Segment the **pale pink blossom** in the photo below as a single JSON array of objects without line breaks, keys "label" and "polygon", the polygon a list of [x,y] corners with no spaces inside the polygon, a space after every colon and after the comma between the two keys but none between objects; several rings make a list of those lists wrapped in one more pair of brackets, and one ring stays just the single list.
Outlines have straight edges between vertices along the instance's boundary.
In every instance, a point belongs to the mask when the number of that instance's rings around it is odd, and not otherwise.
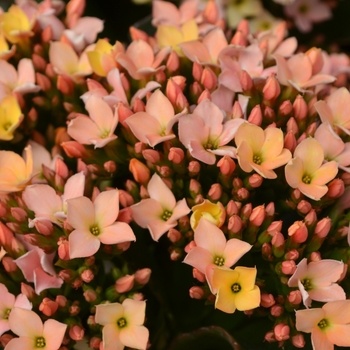
[{"label": "pale pink blossom", "polygon": [[55,253],[47,254],[41,249],[34,246],[30,246],[30,250],[25,254],[20,257],[14,261],[21,270],[26,280],[30,282],[34,283],[35,289],[35,293],[39,295],[42,291],[51,288],[59,288],[63,285],[63,280],[57,276],[53,266],[53,260],[55,257]]},{"label": "pale pink blossom", "polygon": [[202,217],[194,231],[194,238],[195,246],[188,253],[183,262],[194,267],[204,274],[210,286],[212,285],[212,278],[213,268],[217,266],[230,268],[232,266],[246,253],[251,249],[251,245],[244,241],[234,238],[227,240],[223,232],[214,224]]},{"label": "pale pink blossom", "polygon": [[164,69],[165,67],[162,63],[171,51],[170,47],[165,47],[163,48],[155,54],[153,49],[146,41],[142,40],[134,40],[126,49],[125,53],[119,53],[116,57],[116,61],[129,73],[131,77],[137,80],[143,79],[148,77],[154,74],[158,71]]},{"label": "pale pink blossom", "polygon": [[284,7],[285,14],[289,17],[293,18],[295,24],[300,31],[304,33],[312,31],[312,24],[324,21],[329,19],[332,17],[332,13],[328,5],[322,1],[316,0],[296,0],[290,4]]},{"label": "pale pink blossom", "polygon": [[235,141],[237,148],[237,157],[239,164],[243,171],[250,173],[254,170],[264,178],[272,179],[277,177],[276,173],[273,170],[287,163],[291,158],[291,154],[289,150],[284,148],[284,139],[282,130],[275,128],[269,128],[263,129],[253,124],[245,123],[238,128],[235,137]]},{"label": "pale pink blossom", "polygon": [[119,194],[118,190],[111,190],[99,193],[93,202],[88,198],[83,196],[67,200],[68,209],[67,210],[67,221],[74,229],[69,236],[69,253],[71,259],[82,257],[87,257],[95,254],[100,247],[100,243],[107,244],[114,244],[126,242],[135,241],[135,236],[129,225],[123,222],[116,222],[119,212]]},{"label": "pale pink blossom", "polygon": [[224,116],[222,111],[213,103],[207,99],[201,102],[194,110],[192,114],[181,117],[179,121],[179,138],[182,143],[189,151],[193,157],[207,164],[214,164],[216,161],[216,155],[222,156],[227,155],[234,158],[236,155],[236,149],[232,146],[226,146],[233,138],[238,128],[245,120],[238,118],[229,120],[224,123]]},{"label": "pale pink blossom", "polygon": [[337,162],[339,168],[347,172],[350,172],[350,142],[344,143],[342,139],[336,134],[328,123],[322,123],[317,129],[314,136],[316,140],[320,143],[324,151],[324,155],[325,161],[331,161],[333,160]]},{"label": "pale pink blossom", "polygon": [[342,275],[344,270],[344,263],[336,260],[326,259],[308,263],[306,257],[298,263],[296,270],[288,281],[288,287],[298,287],[303,297],[303,302],[306,307],[310,307],[312,300],[323,302],[327,302],[337,300],[346,300],[345,290],[336,283]]},{"label": "pale pink blossom", "polygon": [[334,179],[338,171],[337,163],[334,161],[327,162],[323,164],[324,160],[324,153],[321,145],[315,138],[307,138],[300,143],[296,148],[294,152],[294,158],[291,159],[285,167],[285,174],[287,182],[292,188],[298,188],[303,194],[312,199],[317,200],[321,199],[328,191],[327,183]]},{"label": "pale pink blossom", "polygon": [[93,95],[86,100],[85,107],[89,114],[89,118],[87,115],[77,113],[75,118],[69,123],[67,131],[70,136],[81,144],[91,144],[95,146],[95,148],[102,148],[108,143],[116,139],[117,137],[114,133],[118,123],[118,114],[115,107],[113,112],[111,108],[103,99]]},{"label": "pale pink blossom", "polygon": [[31,59],[23,58],[19,61],[17,71],[13,65],[4,60],[0,60],[0,100],[5,96],[9,95],[13,93],[17,93],[23,95],[29,93],[39,92],[40,88],[39,86],[35,84],[35,73],[32,61]]},{"label": "pale pink blossom", "polygon": [[301,92],[307,92],[311,88],[317,85],[331,83],[335,81],[336,77],[326,74],[321,73],[313,74],[313,65],[308,54],[306,53],[298,53],[289,58],[288,60],[278,54],[274,55],[277,65],[277,76],[278,80],[282,85],[287,86],[292,86],[297,90]]},{"label": "pale pink blossom", "polygon": [[350,300],[340,300],[326,303],[320,308],[316,308],[296,311],[296,330],[307,333],[311,333],[311,339],[313,350],[333,350],[335,345],[343,347],[350,347]]},{"label": "pale pink blossom", "polygon": [[228,24],[231,28],[236,28],[242,19],[249,17],[255,17],[259,15],[263,9],[262,5],[260,0],[243,0],[236,2],[238,1],[229,2],[228,7],[227,5],[226,13]]},{"label": "pale pink blossom", "polygon": [[48,220],[60,226],[62,226],[66,217],[67,209],[67,200],[78,197],[83,196],[85,183],[85,175],[81,172],[70,177],[65,184],[63,195],[59,196],[51,186],[44,184],[36,184],[26,187],[23,193],[22,197],[28,208],[34,212],[35,216],[34,220],[30,220],[29,227],[33,227],[37,221]]},{"label": "pale pink blossom", "polygon": [[149,336],[149,331],[143,324],[145,320],[145,316],[146,302],[127,298],[121,303],[110,303],[97,305],[95,319],[96,323],[103,325],[102,333],[104,350],[123,350],[125,346],[136,349],[146,350]]},{"label": "pale pink blossom", "polygon": [[165,233],[177,225],[177,221],[183,216],[189,213],[190,209],[187,205],[185,198],[177,202],[173,193],[166,185],[160,177],[155,173],[150,180],[147,186],[147,191],[150,198],[144,199],[138,203],[131,206],[134,221],[142,228],[147,228],[150,232],[152,237],[156,242]]},{"label": "pale pink blossom", "polygon": [[172,130],[173,126],[186,111],[175,115],[174,108],[169,100],[160,90],[156,90],[147,101],[145,112],[138,112],[126,119],[126,123],[130,128],[133,133],[140,141],[153,147],[162,142],[175,138],[175,135]]},{"label": "pale pink blossom", "polygon": [[1,297],[0,302],[0,335],[1,335],[11,329],[8,321],[8,317],[13,307],[17,307],[30,310],[32,307],[32,305],[24,294],[20,294],[16,296],[8,292],[8,290],[4,284],[0,283],[0,293]]},{"label": "pale pink blossom", "polygon": [[67,326],[67,325],[52,319],[46,320],[44,324],[38,315],[34,311],[17,308],[13,308],[10,314],[9,319],[10,328],[12,332],[19,336],[19,338],[13,338],[5,347],[6,350],[19,350],[17,349],[35,350],[39,348],[45,348],[45,350],[57,350],[60,348]]},{"label": "pale pink blossom", "polygon": [[350,95],[349,90],[343,87],[336,90],[325,100],[320,100],[315,103],[314,107],[318,113],[323,123],[327,122],[338,132],[337,128],[349,135],[350,135]]}]

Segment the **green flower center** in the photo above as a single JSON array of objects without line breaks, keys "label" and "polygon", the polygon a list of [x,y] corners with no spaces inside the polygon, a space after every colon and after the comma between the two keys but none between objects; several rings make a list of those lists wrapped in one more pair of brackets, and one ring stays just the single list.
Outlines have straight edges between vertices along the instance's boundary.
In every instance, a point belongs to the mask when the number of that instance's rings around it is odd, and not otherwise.
[{"label": "green flower center", "polygon": [[46,342],[44,337],[37,337],[35,340],[35,347],[38,348],[44,348],[46,346]]},{"label": "green flower center", "polygon": [[161,218],[162,220],[166,221],[171,217],[172,213],[171,211],[167,210],[165,210],[162,215]]},{"label": "green flower center", "polygon": [[100,227],[99,229],[98,225],[94,224],[96,225],[94,225],[90,227],[90,231],[92,235],[97,236],[100,234]]},{"label": "green flower center", "polygon": [[299,8],[299,13],[304,14],[308,12],[309,10],[308,6],[306,4],[302,4]]},{"label": "green flower center", "polygon": [[235,0],[233,1],[234,5],[242,5],[240,4],[244,3],[245,0]]},{"label": "green flower center", "polygon": [[303,284],[305,290],[308,291],[312,290],[312,284],[310,279],[305,279],[300,282]]},{"label": "green flower center", "polygon": [[258,165],[261,165],[262,163],[262,159],[260,155],[254,155],[253,158],[253,162]]},{"label": "green flower center", "polygon": [[218,266],[223,266],[225,262],[225,259],[223,257],[217,256],[214,258],[214,262],[213,263]]},{"label": "green flower center", "polygon": [[231,289],[233,293],[237,293],[241,290],[241,286],[237,283],[234,283],[231,287]]},{"label": "green flower center", "polygon": [[3,313],[3,319],[8,319],[9,315],[11,311],[11,309],[9,308],[7,309],[5,309]]},{"label": "green flower center", "polygon": [[117,321],[117,325],[119,328],[123,328],[126,327],[127,323],[125,318],[121,317],[123,318],[121,318]]},{"label": "green flower center", "polygon": [[3,125],[4,130],[7,131],[11,128],[12,124],[9,122],[5,123]]},{"label": "green flower center", "polygon": [[207,143],[203,145],[204,149],[207,149],[214,150],[218,148],[218,143],[219,142],[208,139]]},{"label": "green flower center", "polygon": [[310,176],[306,174],[306,176],[305,174],[302,178],[302,182],[306,184],[310,184],[312,179],[311,178]]},{"label": "green flower center", "polygon": [[109,131],[105,130],[102,130],[100,135],[101,139],[104,139],[108,137],[109,135]]},{"label": "green flower center", "polygon": [[317,325],[321,330],[327,327],[328,325],[328,321],[326,319],[322,319]]}]

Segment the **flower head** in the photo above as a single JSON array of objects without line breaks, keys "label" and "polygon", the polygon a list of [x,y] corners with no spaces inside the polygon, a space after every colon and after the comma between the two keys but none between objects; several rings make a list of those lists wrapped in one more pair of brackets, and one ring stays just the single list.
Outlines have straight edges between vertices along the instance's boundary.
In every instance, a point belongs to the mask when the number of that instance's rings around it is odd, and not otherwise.
[{"label": "flower head", "polygon": [[190,222],[192,229],[195,229],[198,225],[201,219],[204,218],[218,227],[221,227],[225,220],[226,216],[226,212],[224,207],[221,202],[213,203],[206,199],[201,203],[192,207],[193,214],[191,215]]},{"label": "flower head", "polygon": [[260,290],[255,284],[257,268],[237,267],[233,270],[216,267],[213,272],[213,287],[218,291],[216,296],[215,307],[216,308],[227,313],[234,313],[236,309],[242,311],[254,309],[260,305]]},{"label": "flower head", "polygon": [[122,304],[116,303],[101,304],[96,306],[95,322],[104,326],[102,331],[103,337],[103,350],[123,350],[125,346],[136,349],[146,350],[149,334],[148,329],[143,326],[145,315],[145,311],[146,305],[145,301],[141,301],[130,299],[125,299]]}]

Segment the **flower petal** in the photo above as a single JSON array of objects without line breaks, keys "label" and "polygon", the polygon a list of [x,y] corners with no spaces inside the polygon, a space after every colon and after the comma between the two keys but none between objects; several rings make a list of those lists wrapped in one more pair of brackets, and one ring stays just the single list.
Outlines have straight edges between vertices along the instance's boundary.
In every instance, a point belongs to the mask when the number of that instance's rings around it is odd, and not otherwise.
[{"label": "flower petal", "polygon": [[127,224],[123,222],[116,222],[111,225],[103,228],[102,232],[101,233],[98,237],[100,241],[104,244],[116,244],[124,242],[134,241],[137,239],[136,238],[130,226]]},{"label": "flower petal", "polygon": [[73,228],[81,230],[85,230],[89,231],[91,226],[95,223],[95,209],[93,204],[89,198],[83,196],[81,197],[74,198],[67,200],[67,221]]},{"label": "flower petal", "polygon": [[43,330],[43,326],[42,322],[40,318],[34,311],[18,308],[14,307],[11,311],[9,317],[9,322],[10,328],[12,332],[19,336],[29,337],[33,338],[42,334]]},{"label": "flower petal", "polygon": [[150,180],[147,186],[147,189],[150,197],[160,203],[164,210],[173,211],[174,208],[176,204],[176,200],[173,193],[160,177],[160,176],[155,173]]},{"label": "flower petal", "polygon": [[93,203],[95,210],[95,217],[96,223],[98,223],[102,231],[104,230],[102,228],[109,226],[116,221],[119,213],[119,194],[118,190],[108,190],[100,193],[95,199]]},{"label": "flower petal", "polygon": [[109,303],[107,304],[101,304],[96,306],[96,310],[95,319],[96,323],[100,324],[101,325],[106,325],[110,323],[115,324],[118,319],[122,317],[124,313],[124,309],[122,305],[119,303]]},{"label": "flower petal", "polygon": [[124,345],[128,347],[142,350],[146,350],[149,336],[149,332],[147,328],[143,326],[128,326],[126,327],[120,331],[120,340]]},{"label": "flower petal", "polygon": [[98,250],[100,246],[100,240],[96,236],[92,235],[89,231],[79,230],[75,230],[70,233],[69,238],[69,254],[71,259],[76,258],[86,257],[94,255]]},{"label": "flower petal", "polygon": [[43,335],[46,341],[46,344],[47,348],[52,349],[57,349],[61,346],[67,327],[67,325],[57,321],[53,319],[49,319],[44,323],[43,330]]}]

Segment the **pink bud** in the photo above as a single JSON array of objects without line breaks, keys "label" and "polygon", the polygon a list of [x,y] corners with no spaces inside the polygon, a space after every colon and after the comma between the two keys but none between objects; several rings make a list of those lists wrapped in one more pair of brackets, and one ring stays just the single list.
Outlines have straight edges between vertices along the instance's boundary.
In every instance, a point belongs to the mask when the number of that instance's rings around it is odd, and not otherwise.
[{"label": "pink bud", "polygon": [[167,70],[171,73],[173,73],[179,69],[180,65],[180,61],[178,56],[176,52],[176,51],[173,50],[169,55],[167,60],[166,65]]},{"label": "pink bud", "polygon": [[241,216],[242,220],[247,220],[250,216],[251,215],[253,210],[252,205],[251,203],[248,203],[244,205],[241,210]]},{"label": "pink bud", "polygon": [[62,295],[57,295],[55,300],[60,308],[63,308],[68,305],[67,304],[68,302],[66,297]]},{"label": "pink bud", "polygon": [[320,252],[313,252],[311,253],[309,258],[310,262],[317,262],[321,260],[322,260],[322,258]]},{"label": "pink bud", "polygon": [[52,86],[51,82],[48,77],[38,72],[36,74],[36,78],[37,84],[41,87],[42,91],[47,92],[50,90],[51,90]]},{"label": "pink bud", "polygon": [[76,141],[69,141],[61,143],[61,146],[65,152],[68,157],[73,158],[82,158],[86,155],[86,151],[84,146],[78,142]]},{"label": "pink bud", "polygon": [[275,304],[275,300],[273,295],[272,294],[262,293],[261,296],[261,306],[265,308],[268,308]]},{"label": "pink bud", "polygon": [[[121,242],[123,243],[118,243],[117,246],[118,250],[122,252],[123,252],[129,249],[131,242]],[[119,218],[119,217],[118,215],[118,220],[121,221]]]},{"label": "pink bud", "polygon": [[190,288],[189,293],[190,297],[194,299],[202,299],[204,296],[204,292],[202,288],[198,286],[194,286]]},{"label": "pink bud", "polygon": [[58,308],[58,304],[57,302],[45,297],[39,306],[39,310],[45,315],[49,317],[50,317],[56,312]]},{"label": "pink bud", "polygon": [[184,157],[184,151],[180,148],[175,147],[171,147],[169,151],[168,158],[171,161],[176,164],[180,164],[183,161]]},{"label": "pink bud", "polygon": [[[252,90],[253,86],[253,82],[251,77],[244,69],[240,77],[240,81],[243,92],[248,92]],[[257,123],[256,125],[258,125]]]},{"label": "pink bud", "polygon": [[282,116],[287,116],[292,112],[293,108],[292,104],[290,100],[284,100],[279,107],[278,113]]},{"label": "pink bud", "polygon": [[278,248],[283,246],[285,242],[283,234],[279,232],[276,232],[274,236],[272,238],[271,243],[274,247]]},{"label": "pink bud", "polygon": [[261,226],[265,219],[266,215],[264,204],[254,208],[250,216],[249,215],[249,220],[252,225],[257,227]]},{"label": "pink bud", "polygon": [[51,221],[47,220],[36,220],[34,224],[37,231],[45,236],[49,236],[53,233],[54,229],[54,227]]},{"label": "pink bud", "polygon": [[167,235],[168,239],[173,243],[179,242],[182,237],[182,236],[181,232],[180,232],[174,228],[172,228],[168,231]]},{"label": "pink bud", "polygon": [[235,233],[239,233],[243,227],[242,220],[238,215],[233,215],[229,218],[228,223],[228,228],[230,232]]},{"label": "pink bud", "polygon": [[314,47],[310,49],[305,53],[308,57],[312,65],[312,75],[314,75],[320,72],[324,65],[324,63],[322,51],[321,49]]},{"label": "pink bud", "polygon": [[117,169],[117,165],[114,161],[110,160],[106,162],[103,165],[104,169],[109,173],[111,174],[115,173]]},{"label": "pink bud", "polygon": [[153,149],[146,149],[142,151],[142,154],[145,160],[150,162],[150,163],[154,164],[159,162],[161,158],[161,156],[159,152]]},{"label": "pink bud", "polygon": [[273,305],[270,310],[270,314],[274,317],[276,317],[276,318],[282,315],[284,311],[284,309],[281,305],[277,304],[279,305]]},{"label": "pink bud", "polygon": [[46,65],[47,63],[43,57],[36,53],[33,53],[32,56],[32,60],[33,66],[34,66],[36,71],[45,71]]},{"label": "pink bud", "polygon": [[232,118],[234,119],[239,118],[243,118],[243,112],[239,102],[237,101],[236,100],[232,108]]},{"label": "pink bud", "polygon": [[84,329],[77,325],[73,325],[69,330],[69,335],[71,339],[75,341],[79,341],[83,339],[84,335],[85,334]]},{"label": "pink bud", "polygon": [[293,118],[289,118],[289,119],[286,125],[287,127],[287,133],[290,132],[291,132],[295,135],[297,135],[299,133],[299,129],[298,124],[297,124],[295,119]]},{"label": "pink bud", "polygon": [[145,105],[144,103],[140,98],[136,97],[134,101],[133,109],[134,113],[140,112],[144,112],[145,110]]},{"label": "pink bud", "polygon": [[330,231],[332,223],[331,219],[328,217],[326,217],[317,222],[314,233],[316,235],[320,238],[325,238],[328,234]]},{"label": "pink bud", "polygon": [[345,190],[345,186],[343,181],[342,180],[337,178],[337,179],[332,180],[328,185],[328,191],[327,193],[328,197],[333,198],[338,198],[343,194]]},{"label": "pink bud", "polygon": [[282,323],[274,327],[274,331],[275,337],[277,341],[283,341],[289,339],[290,329],[290,327],[289,326]]},{"label": "pink bud", "polygon": [[271,256],[272,252],[272,249],[270,244],[266,242],[262,245],[261,251],[262,249],[262,255],[267,258]]},{"label": "pink bud", "polygon": [[248,118],[248,122],[249,122],[258,126],[260,126],[262,122],[263,118],[262,117],[262,113],[260,105],[256,105],[251,111],[251,112]]},{"label": "pink bud", "polygon": [[193,96],[198,99],[201,94],[202,94],[203,90],[203,89],[200,84],[196,81],[190,86],[190,91]]},{"label": "pink bud", "polygon": [[173,261],[178,261],[182,256],[182,251],[181,253],[180,249],[176,248],[174,249],[170,252],[170,259]]},{"label": "pink bud", "polygon": [[299,305],[302,301],[302,296],[300,291],[298,290],[294,290],[289,293],[287,298],[290,303],[294,305]]},{"label": "pink bud", "polygon": [[13,258],[8,256],[4,256],[1,261],[6,272],[9,273],[13,273],[17,271],[18,269],[17,264],[15,263]]},{"label": "pink bud", "polygon": [[19,222],[25,222],[27,219],[27,214],[25,210],[19,207],[11,207],[10,210],[12,216]]},{"label": "pink bud", "polygon": [[216,201],[217,201],[221,198],[222,194],[222,188],[220,184],[216,183],[214,184],[212,184],[208,192],[208,196],[211,200]]},{"label": "pink bud", "polygon": [[296,268],[296,264],[294,260],[287,260],[282,262],[281,267],[282,272],[286,275],[291,275],[295,272]]},{"label": "pink bud", "polygon": [[275,111],[270,107],[269,106],[265,106],[263,114],[264,116],[265,121],[272,123],[267,126],[269,127],[276,127],[275,121],[276,117]]},{"label": "pink bud", "polygon": [[200,95],[197,100],[197,104],[200,104],[202,101],[207,99],[212,100],[211,95],[211,94],[208,89],[205,89]]},{"label": "pink bud", "polygon": [[102,345],[102,339],[97,337],[92,337],[90,340],[89,344],[90,348],[94,349],[95,350],[99,350],[101,345]]},{"label": "pink bud", "polygon": [[271,343],[276,342],[276,340],[275,335],[273,331],[270,331],[266,333],[264,338],[267,342]]},{"label": "pink bud", "polygon": [[304,99],[301,95],[298,95],[295,100],[293,104],[293,114],[294,118],[298,121],[301,121],[305,119],[308,114],[308,108],[307,104]]},{"label": "pink bud", "polygon": [[132,196],[127,192],[123,190],[118,190],[119,194],[119,202],[122,207],[128,207],[134,204],[134,200]]},{"label": "pink bud", "polygon": [[86,283],[90,283],[94,278],[95,277],[93,273],[90,269],[88,269],[84,270],[81,274],[81,277],[84,282]]},{"label": "pink bud", "polygon": [[193,241],[192,241],[186,245],[184,249],[184,251],[188,254],[195,246],[196,248],[196,243]]},{"label": "pink bud", "polygon": [[296,261],[296,259],[297,261],[299,257],[299,253],[298,250],[294,249],[293,249],[289,251],[285,254],[285,259],[292,260]]},{"label": "pink bud", "polygon": [[236,167],[236,165],[232,158],[226,155],[220,159],[217,163],[217,167],[219,167],[221,173],[228,176],[232,174]]},{"label": "pink bud", "polygon": [[206,277],[205,276],[202,272],[195,268],[193,268],[192,273],[193,273],[193,277],[199,281],[203,283],[206,281]]},{"label": "pink bud", "polygon": [[74,88],[74,83],[71,78],[67,77],[69,76],[59,75],[57,79],[57,89],[65,95],[67,95],[68,96],[73,94]]},{"label": "pink bud", "polygon": [[86,290],[83,294],[84,297],[87,302],[93,302],[97,299],[97,295],[95,291],[93,289],[90,289]]},{"label": "pink bud", "polygon": [[278,81],[275,76],[276,75],[271,75],[271,76],[267,78],[266,82],[263,89],[263,93],[264,99],[268,101],[272,101],[276,99],[279,95],[281,91],[279,82]]},{"label": "pink bud", "polygon": [[205,67],[202,74],[201,79],[201,83],[204,87],[204,88],[209,90],[210,91],[216,88],[217,84],[217,77],[211,68],[207,67]]},{"label": "pink bud", "polygon": [[256,188],[260,187],[263,181],[263,177],[258,174],[252,174],[248,179],[249,184],[252,188]]},{"label": "pink bud", "polygon": [[118,279],[115,283],[115,288],[118,293],[124,293],[131,290],[132,289],[134,285],[134,281],[135,277],[134,275],[127,275]]},{"label": "pink bud", "polygon": [[284,148],[286,148],[292,152],[293,154],[297,144],[297,142],[294,133],[292,131],[288,131],[286,135],[284,141]]},{"label": "pink bud", "polygon": [[219,20],[219,10],[215,1],[209,1],[203,12],[203,14],[205,21],[209,23],[214,24]]},{"label": "pink bud", "polygon": [[137,159],[136,158],[132,158],[129,163],[129,169],[132,174],[133,174],[135,181],[144,185],[146,185],[148,182],[150,178],[150,171],[148,167]]},{"label": "pink bud", "polygon": [[226,207],[226,211],[228,216],[233,216],[231,215],[238,214],[239,212],[241,207],[241,203],[240,202],[236,202],[232,200],[230,200],[227,205]]},{"label": "pink bud", "polygon": [[134,277],[135,275],[135,282],[139,284],[143,285],[147,284],[150,278],[152,270],[148,268],[144,268],[136,271]]},{"label": "pink bud", "polygon": [[69,251],[69,244],[68,239],[64,236],[60,236],[57,242],[58,246],[58,254],[60,259],[65,260],[70,260]]},{"label": "pink bud", "polygon": [[170,102],[174,105],[176,104],[177,97],[179,93],[182,93],[182,91],[180,87],[175,81],[173,78],[170,78],[167,83],[166,88],[166,95]]},{"label": "pink bud", "polygon": [[297,208],[300,213],[307,215],[306,214],[312,209],[312,205],[309,202],[305,200],[302,200],[298,203]]},{"label": "pink bud", "polygon": [[8,343],[13,339],[14,339],[14,336],[10,334],[5,334],[7,333],[3,334],[0,338],[0,342],[3,348],[5,348]]},{"label": "pink bud", "polygon": [[310,124],[307,128],[305,132],[306,134],[306,136],[313,136],[318,126],[318,123],[314,122]]},{"label": "pink bud", "polygon": [[279,221],[274,221],[269,225],[267,229],[268,233],[272,236],[276,233],[274,232],[280,232],[282,230],[282,226],[283,222],[281,220]]},{"label": "pink bud", "polygon": [[23,294],[30,300],[36,296],[36,294],[33,288],[29,285],[22,282],[21,285],[21,293]]},{"label": "pink bud", "polygon": [[188,166],[188,171],[189,171],[191,175],[195,175],[199,173],[200,169],[200,163],[197,161],[191,161]]},{"label": "pink bud", "polygon": [[303,334],[299,334],[301,333],[294,335],[291,340],[293,345],[297,348],[304,348],[305,344],[305,340]]},{"label": "pink bud", "polygon": [[303,243],[307,240],[308,234],[308,230],[304,222],[302,221],[295,221],[288,229],[288,234],[291,238],[293,242],[298,243]]},{"label": "pink bud", "polygon": [[121,102],[120,101],[117,105],[117,110],[118,118],[121,124],[127,129],[129,128],[127,124],[125,122],[126,119],[132,115],[133,115],[133,111],[131,111],[131,109],[127,107]]},{"label": "pink bud", "polygon": [[314,209],[311,209],[307,215],[305,216],[304,221],[307,227],[309,227],[313,225],[317,222],[317,217],[316,213]]},{"label": "pink bud", "polygon": [[194,62],[192,66],[192,74],[195,80],[199,82],[201,79],[203,72],[203,68],[199,63],[195,62]]}]

